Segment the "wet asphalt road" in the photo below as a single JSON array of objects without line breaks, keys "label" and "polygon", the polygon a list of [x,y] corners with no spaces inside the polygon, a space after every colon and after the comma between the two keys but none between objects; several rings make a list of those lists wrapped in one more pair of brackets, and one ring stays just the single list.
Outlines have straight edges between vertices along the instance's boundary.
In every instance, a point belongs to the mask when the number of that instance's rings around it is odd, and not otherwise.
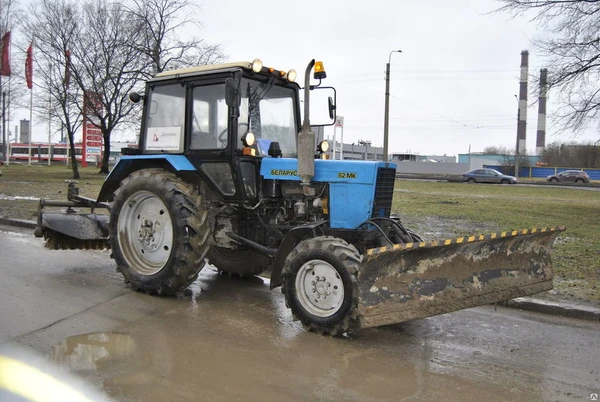
[{"label": "wet asphalt road", "polygon": [[152,297],[129,290],[115,271],[108,252],[46,251],[41,240],[33,238],[29,230],[0,227],[0,266],[4,275],[0,285],[0,345],[6,348],[12,345],[24,346],[58,365],[66,366],[89,384],[116,400],[133,401],[199,400],[212,401],[484,401],[589,401],[590,394],[600,392],[600,323],[537,314],[499,307],[485,306],[404,324],[365,330],[346,338],[331,338],[305,332],[287,311],[280,290],[269,291],[267,281],[259,278],[244,280],[222,277],[208,266],[186,294],[171,298]]}]

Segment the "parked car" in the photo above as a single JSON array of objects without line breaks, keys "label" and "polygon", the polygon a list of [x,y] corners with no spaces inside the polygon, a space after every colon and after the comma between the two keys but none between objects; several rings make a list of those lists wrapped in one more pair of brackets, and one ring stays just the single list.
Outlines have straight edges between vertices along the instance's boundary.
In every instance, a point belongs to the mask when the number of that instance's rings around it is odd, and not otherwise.
[{"label": "parked car", "polygon": [[546,180],[550,182],[566,182],[585,183],[589,183],[590,180],[589,176],[586,172],[578,170],[566,170],[557,174],[548,176]]},{"label": "parked car", "polygon": [[501,173],[496,170],[487,168],[482,168],[480,169],[475,169],[468,172],[462,174],[462,181],[472,183],[489,183],[512,184],[516,184],[518,181],[516,177],[505,175]]}]

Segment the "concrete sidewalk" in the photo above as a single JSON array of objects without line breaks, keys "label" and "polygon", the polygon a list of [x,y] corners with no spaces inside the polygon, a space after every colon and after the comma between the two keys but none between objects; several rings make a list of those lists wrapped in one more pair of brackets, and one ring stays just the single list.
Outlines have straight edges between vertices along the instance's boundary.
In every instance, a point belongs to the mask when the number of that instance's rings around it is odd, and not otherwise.
[{"label": "concrete sidewalk", "polygon": [[[504,306],[542,313],[600,322],[600,305],[578,301],[574,301],[567,299],[554,296],[545,298],[542,293],[540,297],[523,297],[510,300],[500,304]],[[0,225],[14,226],[33,230],[36,226],[36,222],[32,221],[4,218],[0,217]]]}]

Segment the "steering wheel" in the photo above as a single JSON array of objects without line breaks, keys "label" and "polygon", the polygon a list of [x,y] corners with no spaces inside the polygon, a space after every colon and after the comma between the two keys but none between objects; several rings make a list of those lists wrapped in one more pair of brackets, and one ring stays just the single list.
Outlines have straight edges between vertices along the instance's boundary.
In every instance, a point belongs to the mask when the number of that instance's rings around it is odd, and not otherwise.
[{"label": "steering wheel", "polygon": [[[228,145],[227,144],[227,138],[228,128],[225,128],[219,135],[218,137],[218,141],[224,146]],[[248,124],[246,123],[239,123],[238,126],[238,128],[242,126],[243,126],[247,127],[246,131],[248,131]]]}]

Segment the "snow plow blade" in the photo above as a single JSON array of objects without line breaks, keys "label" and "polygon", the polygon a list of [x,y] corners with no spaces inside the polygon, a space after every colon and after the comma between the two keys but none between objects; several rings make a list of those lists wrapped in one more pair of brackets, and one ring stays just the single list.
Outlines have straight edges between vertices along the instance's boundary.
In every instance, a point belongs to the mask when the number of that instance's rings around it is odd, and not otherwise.
[{"label": "snow plow blade", "polygon": [[558,234],[565,227],[549,227],[458,238],[441,241],[399,244],[394,246],[371,249],[365,253],[359,274],[359,320],[361,328],[366,328],[399,323],[533,294],[552,289],[552,269],[549,249]]}]

